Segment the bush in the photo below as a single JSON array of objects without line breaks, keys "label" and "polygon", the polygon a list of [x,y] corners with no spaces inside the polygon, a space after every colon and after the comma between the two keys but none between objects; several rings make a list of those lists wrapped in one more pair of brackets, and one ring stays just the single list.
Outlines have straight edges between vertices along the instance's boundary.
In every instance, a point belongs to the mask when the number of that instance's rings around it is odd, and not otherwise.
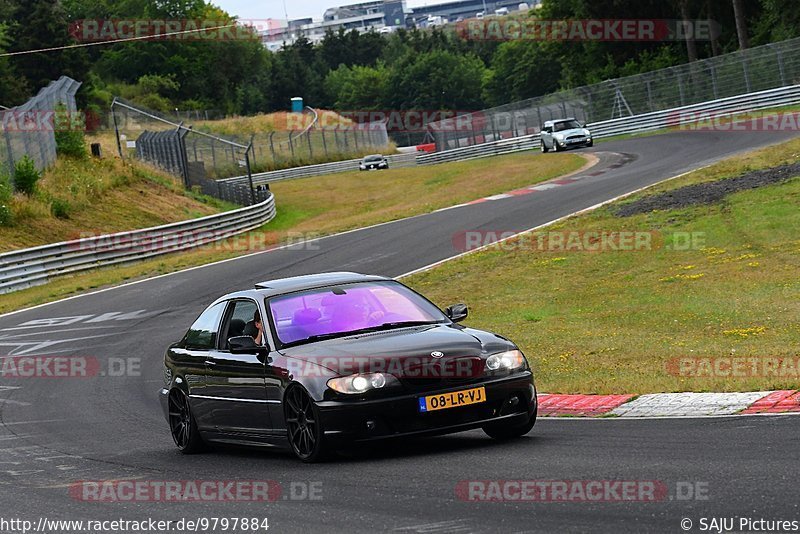
[{"label": "bush", "polygon": [[83,132],[78,130],[59,130],[54,133],[57,150],[57,154],[82,159],[87,156],[87,152]]},{"label": "bush", "polygon": [[69,219],[71,209],[71,205],[67,200],[55,198],[51,203],[51,212],[53,216],[59,219]]},{"label": "bush", "polygon": [[8,175],[0,174],[0,226],[10,226],[13,221],[13,214],[9,205],[13,193]]},{"label": "bush", "polygon": [[40,172],[36,168],[34,161],[26,154],[22,159],[17,162],[15,166],[14,183],[16,190],[30,196],[35,192],[37,183],[41,176]]},{"label": "bush", "polygon": [[87,156],[87,152],[84,137],[84,129],[86,126],[86,121],[85,114],[69,112],[63,104],[57,104],[55,116],[55,130],[54,135],[58,154],[61,155],[83,159]]},{"label": "bush", "polygon": [[13,223],[13,215],[11,211],[10,207],[4,204],[0,204],[0,226],[11,226]]},{"label": "bush", "polygon": [[11,200],[13,192],[10,182],[10,179],[8,175],[0,172],[0,203],[7,204]]}]

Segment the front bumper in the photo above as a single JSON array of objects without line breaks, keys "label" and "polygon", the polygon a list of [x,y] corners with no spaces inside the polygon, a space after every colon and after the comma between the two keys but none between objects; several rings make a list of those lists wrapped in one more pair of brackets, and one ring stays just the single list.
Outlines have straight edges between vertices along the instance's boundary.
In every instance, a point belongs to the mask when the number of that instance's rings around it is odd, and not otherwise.
[{"label": "front bumper", "polygon": [[[465,385],[382,399],[350,401],[323,401],[317,403],[321,413],[326,438],[332,441],[350,442],[355,441],[369,441],[404,436],[447,434],[480,427],[504,420],[508,425],[523,424],[536,415],[537,409],[536,393],[530,370],[513,376]],[[419,397],[462,390],[480,386],[485,386],[487,401],[482,403],[424,413],[419,412]]]},{"label": "front bumper", "polygon": [[593,145],[593,138],[587,138],[586,139],[575,141],[556,141],[561,149],[566,149],[582,147],[588,147]]}]

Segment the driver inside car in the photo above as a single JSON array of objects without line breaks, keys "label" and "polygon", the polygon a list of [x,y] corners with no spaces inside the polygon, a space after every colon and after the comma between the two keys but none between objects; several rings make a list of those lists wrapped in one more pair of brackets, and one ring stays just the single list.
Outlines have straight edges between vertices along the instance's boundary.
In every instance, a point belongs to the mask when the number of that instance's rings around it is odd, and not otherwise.
[{"label": "driver inside car", "polygon": [[261,321],[260,313],[257,309],[254,314],[253,320],[247,322],[244,329],[243,335],[253,337],[256,344],[260,346],[263,345],[263,325]]},{"label": "driver inside car", "polygon": [[378,310],[370,312],[369,307],[362,303],[352,302],[338,304],[332,313],[332,325],[335,331],[346,331],[357,330],[380,324],[381,319],[384,317],[384,312]]}]

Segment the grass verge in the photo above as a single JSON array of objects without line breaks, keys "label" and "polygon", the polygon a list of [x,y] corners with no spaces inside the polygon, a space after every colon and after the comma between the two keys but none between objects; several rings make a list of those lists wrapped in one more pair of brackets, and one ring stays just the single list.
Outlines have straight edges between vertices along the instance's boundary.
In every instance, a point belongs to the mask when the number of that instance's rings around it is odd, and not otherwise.
[{"label": "grass verge", "polygon": [[329,234],[427,212],[482,197],[537,183],[578,170],[587,161],[579,154],[554,154],[546,158],[522,153],[435,166],[415,167],[374,172],[352,172],[277,183],[272,186],[279,211],[276,219],[254,232],[195,250],[170,255],[126,267],[105,269],[57,278],[48,284],[0,296],[0,314],[55,300],[86,291],[222,260],[283,242],[289,232],[317,235]]},{"label": "grass verge", "polygon": [[16,194],[10,204],[13,215],[13,225],[0,227],[0,252],[4,252],[77,238],[81,235],[120,232],[186,220],[220,212],[237,206],[208,197],[184,191],[183,185],[169,175],[137,163],[126,162],[112,156],[100,160],[92,158],[78,159],[62,157],[44,173],[33,195]]},{"label": "grass verge", "polygon": [[[499,332],[515,340],[531,361],[540,391],[556,393],[635,393],[697,391],[745,391],[796,388],[800,355],[800,239],[800,177],[786,182],[730,195],[716,204],[648,213],[622,218],[614,215],[614,204],[558,223],[530,237],[464,257],[404,280],[442,306],[463,301],[471,307],[470,325]],[[800,161],[800,139],[734,158],[659,185],[622,202],[687,185],[732,177],[753,170]],[[649,233],[655,246],[640,251],[571,252],[540,245],[539,236],[578,236],[591,231],[606,233],[623,231]],[[744,366],[724,377],[727,358],[733,358]]]}]

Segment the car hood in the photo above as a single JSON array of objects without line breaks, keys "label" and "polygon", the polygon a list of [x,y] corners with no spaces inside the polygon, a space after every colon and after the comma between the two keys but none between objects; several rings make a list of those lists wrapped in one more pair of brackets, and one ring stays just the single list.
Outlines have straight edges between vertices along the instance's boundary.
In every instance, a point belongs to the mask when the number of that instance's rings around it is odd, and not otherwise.
[{"label": "car hood", "polygon": [[[326,368],[338,375],[347,375],[359,372],[389,372],[400,377],[418,372],[422,369],[434,364],[438,366],[459,366],[463,363],[462,369],[482,370],[485,358],[492,354],[516,348],[513,343],[497,335],[452,324],[442,324],[402,328],[387,331],[366,333],[286,348],[280,351],[286,356],[309,362]],[[441,357],[436,357],[431,353],[441,353]]]},{"label": "car hood", "polygon": [[554,136],[561,137],[567,137],[573,135],[580,135],[589,136],[590,134],[589,130],[582,128],[576,128],[574,129],[564,130],[554,133]]}]

